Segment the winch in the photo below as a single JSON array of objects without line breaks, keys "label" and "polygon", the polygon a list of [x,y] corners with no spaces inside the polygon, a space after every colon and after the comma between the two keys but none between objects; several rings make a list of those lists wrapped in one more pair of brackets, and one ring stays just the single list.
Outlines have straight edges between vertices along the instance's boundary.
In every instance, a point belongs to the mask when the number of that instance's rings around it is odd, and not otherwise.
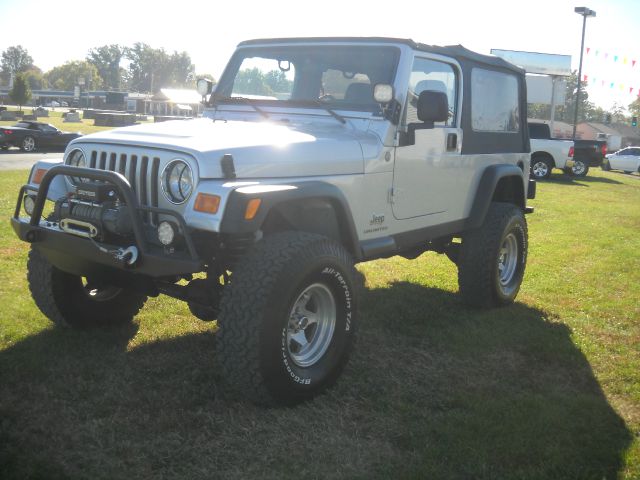
[{"label": "winch", "polygon": [[68,233],[104,241],[110,234],[125,237],[132,235],[131,215],[128,206],[120,202],[115,188],[107,184],[95,182],[86,182],[77,186],[75,193],[58,199],[55,203],[54,214],[60,225],[60,228]]}]

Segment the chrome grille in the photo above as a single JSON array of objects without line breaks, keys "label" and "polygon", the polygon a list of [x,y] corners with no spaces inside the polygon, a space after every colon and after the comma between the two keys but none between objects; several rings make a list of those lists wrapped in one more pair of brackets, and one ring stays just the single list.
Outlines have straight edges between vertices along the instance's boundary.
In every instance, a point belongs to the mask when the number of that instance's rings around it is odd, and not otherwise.
[{"label": "chrome grille", "polygon": [[[158,193],[158,188],[160,164],[160,158],[156,156],[140,155],[122,153],[118,154],[113,152],[91,150],[88,167],[103,170],[118,172],[125,176],[129,182],[137,196],[139,204],[145,206],[158,207],[159,202]],[[157,225],[158,221],[157,214],[144,213],[143,218],[144,222]]]}]

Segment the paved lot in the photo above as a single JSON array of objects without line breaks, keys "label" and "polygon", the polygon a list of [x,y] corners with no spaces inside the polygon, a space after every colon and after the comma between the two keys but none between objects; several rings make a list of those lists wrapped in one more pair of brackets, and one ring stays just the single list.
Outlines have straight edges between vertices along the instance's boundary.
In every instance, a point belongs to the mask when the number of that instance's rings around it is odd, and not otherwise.
[{"label": "paved lot", "polygon": [[55,159],[63,157],[63,152],[59,151],[53,152],[46,152],[24,153],[17,149],[11,149],[7,151],[0,151],[0,171],[7,170],[30,169],[37,160],[44,159]]}]

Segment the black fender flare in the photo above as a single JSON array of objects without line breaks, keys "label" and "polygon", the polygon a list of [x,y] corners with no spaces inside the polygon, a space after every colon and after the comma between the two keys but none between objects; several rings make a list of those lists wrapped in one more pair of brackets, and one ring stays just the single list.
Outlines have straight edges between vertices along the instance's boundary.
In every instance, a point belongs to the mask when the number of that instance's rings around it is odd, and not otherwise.
[{"label": "black fender flare", "polygon": [[[220,227],[220,234],[241,234],[254,233],[260,230],[270,212],[281,204],[312,199],[320,199],[329,201],[337,215],[340,230],[346,241],[346,247],[358,261],[362,256],[356,229],[351,210],[345,197],[338,187],[322,181],[304,181],[283,184],[253,185],[246,187],[240,187],[231,192],[227,200]],[[254,218],[249,220],[245,219],[245,214],[249,201],[257,198],[261,200],[260,206]]]},{"label": "black fender flare", "polygon": [[473,202],[471,210],[464,229],[470,229],[479,228],[483,223],[491,203],[494,199],[494,194],[499,183],[502,179],[510,177],[517,177],[522,184],[523,190],[522,198],[517,198],[516,203],[520,208],[525,209],[526,201],[524,178],[524,173],[521,168],[516,165],[510,164],[495,164],[487,167],[484,171],[480,179]]}]

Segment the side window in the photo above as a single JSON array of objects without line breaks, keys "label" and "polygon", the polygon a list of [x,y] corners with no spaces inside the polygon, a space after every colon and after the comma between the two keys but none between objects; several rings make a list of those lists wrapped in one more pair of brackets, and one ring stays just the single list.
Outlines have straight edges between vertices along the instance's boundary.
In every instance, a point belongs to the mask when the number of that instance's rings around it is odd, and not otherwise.
[{"label": "side window", "polygon": [[419,122],[417,115],[417,102],[420,92],[427,90],[439,91],[445,93],[448,99],[449,113],[449,119],[445,122],[437,122],[435,126],[452,126],[455,124],[457,103],[457,79],[455,69],[450,65],[442,62],[421,58],[415,58],[409,82],[405,120],[405,124],[415,123]]},{"label": "side window", "polygon": [[507,133],[515,133],[519,132],[520,122],[518,82],[514,75],[477,68],[473,68],[471,78],[471,94],[472,98],[471,105],[472,127],[473,131]]}]

